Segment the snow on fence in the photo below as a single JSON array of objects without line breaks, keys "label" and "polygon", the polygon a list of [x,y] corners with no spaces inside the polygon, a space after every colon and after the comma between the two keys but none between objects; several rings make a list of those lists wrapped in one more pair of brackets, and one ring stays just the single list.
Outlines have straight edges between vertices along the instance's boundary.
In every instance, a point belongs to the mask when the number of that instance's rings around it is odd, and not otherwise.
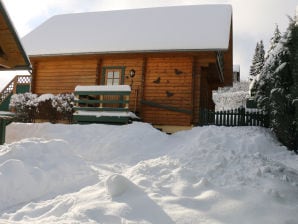
[{"label": "snow on fence", "polygon": [[238,109],[222,111],[211,111],[207,109],[202,109],[200,112],[200,120],[199,124],[202,125],[207,125],[228,126],[257,126],[268,127],[269,125],[269,116],[265,112],[256,110],[257,111],[246,111],[245,108],[238,108]]}]

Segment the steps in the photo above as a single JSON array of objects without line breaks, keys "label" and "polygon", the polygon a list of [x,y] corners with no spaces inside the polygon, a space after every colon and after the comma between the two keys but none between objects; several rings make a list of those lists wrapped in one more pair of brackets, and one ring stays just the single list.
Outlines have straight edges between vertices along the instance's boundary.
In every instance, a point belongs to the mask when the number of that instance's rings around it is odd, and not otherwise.
[{"label": "steps", "polygon": [[10,98],[13,94],[20,93],[30,92],[31,76],[29,75],[17,75],[12,79],[0,93],[0,111],[7,111],[9,110],[9,106]]}]

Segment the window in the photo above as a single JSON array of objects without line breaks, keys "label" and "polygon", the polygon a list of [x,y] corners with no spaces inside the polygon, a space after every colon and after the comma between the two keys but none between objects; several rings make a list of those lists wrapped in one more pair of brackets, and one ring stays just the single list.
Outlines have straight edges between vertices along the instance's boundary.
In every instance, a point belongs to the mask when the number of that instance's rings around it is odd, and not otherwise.
[{"label": "window", "polygon": [[106,79],[106,83],[104,84],[109,85],[119,85],[120,83],[120,71],[118,70],[111,70],[107,71]]},{"label": "window", "polygon": [[102,75],[100,83],[102,85],[123,85],[124,83],[125,71],[125,67],[123,66],[104,66],[102,71]]}]

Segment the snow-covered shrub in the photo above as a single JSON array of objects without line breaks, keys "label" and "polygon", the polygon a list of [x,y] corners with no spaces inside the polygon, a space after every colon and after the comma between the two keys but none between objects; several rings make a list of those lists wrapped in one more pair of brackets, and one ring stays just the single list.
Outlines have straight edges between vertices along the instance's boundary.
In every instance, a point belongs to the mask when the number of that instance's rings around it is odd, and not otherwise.
[{"label": "snow-covered shrub", "polygon": [[70,122],[72,118],[72,110],[74,99],[74,94],[58,94],[60,95],[46,94],[40,95],[38,98],[36,94],[27,93],[22,94],[17,94],[13,95],[11,99],[10,105],[10,109],[16,112],[16,120],[20,122],[31,122],[37,119],[46,120],[55,123],[59,120],[67,120]]},{"label": "snow-covered shrub", "polygon": [[235,82],[232,87],[228,87],[220,88],[216,91],[213,91],[213,95],[212,97],[215,104],[215,109],[216,111],[225,110],[235,109],[241,107],[245,107],[246,105],[246,100],[249,95],[249,82]]},{"label": "snow-covered shrub", "polygon": [[37,96],[36,94],[28,93],[25,93],[21,94],[15,94],[11,97],[10,104],[9,106],[11,110],[15,112],[16,116],[16,120],[20,122],[33,122],[37,111],[38,103]]},{"label": "snow-covered shrub", "polygon": [[74,94],[60,94],[56,96],[52,99],[52,105],[54,109],[55,107],[57,111],[61,113],[67,113],[72,112],[73,105],[74,99],[75,99]]},{"label": "snow-covered shrub", "polygon": [[73,110],[73,106],[75,98],[74,94],[59,94],[52,99],[52,107],[56,109],[56,111],[62,115],[63,117],[63,119],[67,119],[67,120],[71,121],[72,117]]}]

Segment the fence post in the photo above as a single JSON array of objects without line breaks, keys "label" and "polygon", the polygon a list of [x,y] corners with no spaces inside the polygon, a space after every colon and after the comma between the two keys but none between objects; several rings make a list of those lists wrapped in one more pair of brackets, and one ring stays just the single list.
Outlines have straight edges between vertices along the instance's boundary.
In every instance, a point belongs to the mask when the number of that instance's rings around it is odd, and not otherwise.
[{"label": "fence post", "polygon": [[205,109],[203,108],[201,109],[200,110],[200,116],[198,117],[200,117],[199,121],[199,125],[201,126],[205,125],[206,121],[205,123]]},{"label": "fence post", "polygon": [[235,108],[233,111],[233,117],[234,117],[233,121],[234,119],[233,124],[235,126],[237,126],[237,115],[236,117],[237,113],[237,111]]},{"label": "fence post", "polygon": [[230,116],[231,114],[229,109],[227,112],[227,126],[231,126],[230,121]]},{"label": "fence post", "polygon": [[5,126],[5,121],[4,119],[0,117],[0,145],[3,145],[5,142],[5,128],[6,124]]},{"label": "fence post", "polygon": [[6,127],[9,123],[10,121],[11,123],[12,118],[5,116],[1,117],[0,115],[0,145],[3,145],[5,142],[6,131]]},{"label": "fence post", "polygon": [[241,123],[240,121],[240,126],[245,126],[246,121],[246,117],[245,110],[244,108],[240,108],[240,117]]}]

